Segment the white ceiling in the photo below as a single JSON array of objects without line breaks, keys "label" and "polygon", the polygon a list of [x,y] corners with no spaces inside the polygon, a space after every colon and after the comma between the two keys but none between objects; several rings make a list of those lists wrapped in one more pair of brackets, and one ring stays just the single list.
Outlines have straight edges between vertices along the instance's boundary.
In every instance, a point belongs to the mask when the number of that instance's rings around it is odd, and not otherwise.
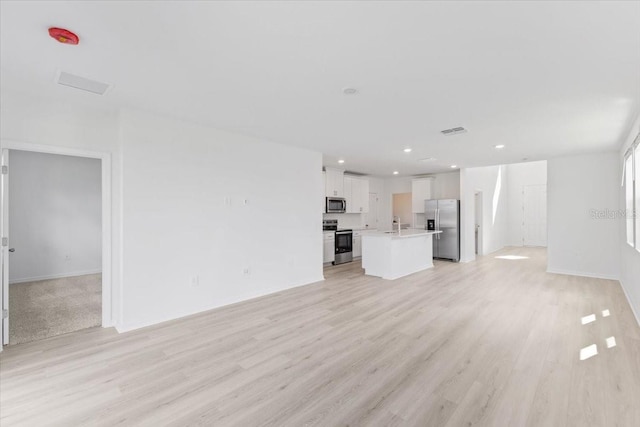
[{"label": "white ceiling", "polygon": [[[1,85],[6,88],[117,108],[128,105],[279,142],[322,151],[326,165],[336,165],[337,158],[346,158],[346,170],[389,176],[394,169],[405,175],[449,170],[451,164],[467,167],[541,159],[570,153],[615,149],[640,109],[640,2],[177,2],[1,2]],[[53,78],[59,69],[115,85],[104,97],[53,84]],[[78,47],[59,44],[48,37],[47,27],[60,26],[73,30],[82,38]],[[461,125],[470,132],[445,138],[438,131]],[[342,88],[357,87],[359,95],[344,96]],[[425,157],[437,157],[436,162],[418,162]],[[494,150],[495,144],[506,144],[505,150]],[[414,149],[409,155],[401,151],[408,146]]]}]

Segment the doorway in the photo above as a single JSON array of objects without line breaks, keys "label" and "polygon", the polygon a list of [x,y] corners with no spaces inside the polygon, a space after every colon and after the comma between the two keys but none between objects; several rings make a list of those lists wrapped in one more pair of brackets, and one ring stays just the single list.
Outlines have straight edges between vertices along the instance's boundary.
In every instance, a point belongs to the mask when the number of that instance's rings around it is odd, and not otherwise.
[{"label": "doorway", "polygon": [[95,326],[112,326],[111,308],[110,169],[110,154],[3,141],[2,156],[2,304],[3,310],[2,345],[28,342]]},{"label": "doorway", "polygon": [[483,228],[482,224],[483,218],[483,195],[482,191],[476,191],[474,200],[476,200],[474,204],[475,208],[474,216],[475,220],[475,253],[477,256],[481,256],[483,252]]},{"label": "doorway", "polygon": [[412,208],[412,193],[394,193],[392,196],[392,205],[393,225],[394,229],[399,226],[402,228],[409,228],[412,222],[413,211]]}]

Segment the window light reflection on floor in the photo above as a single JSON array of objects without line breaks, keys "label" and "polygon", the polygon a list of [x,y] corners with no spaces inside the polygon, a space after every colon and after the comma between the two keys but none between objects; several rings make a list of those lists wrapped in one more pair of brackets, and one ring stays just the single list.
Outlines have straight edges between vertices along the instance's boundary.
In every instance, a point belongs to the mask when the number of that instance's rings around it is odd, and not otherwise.
[{"label": "window light reflection on floor", "polygon": [[613,336],[606,339],[607,348],[611,348],[616,346],[616,342],[615,337],[614,338]]},{"label": "window light reflection on floor", "polygon": [[530,258],[526,256],[508,255],[504,255],[500,256],[496,256],[495,258],[497,259],[514,260],[519,260],[526,259]]},{"label": "window light reflection on floor", "polygon": [[581,318],[581,322],[583,325],[596,321],[596,315],[594,314],[590,314],[592,315],[585,316]]},{"label": "window light reflection on floor", "polygon": [[580,360],[582,361],[590,358],[598,354],[597,347],[596,343],[591,345],[586,347],[585,347],[580,350]]},{"label": "window light reflection on floor", "polygon": [[607,317],[610,316],[610,311],[607,309],[602,311],[602,315],[603,317]]}]

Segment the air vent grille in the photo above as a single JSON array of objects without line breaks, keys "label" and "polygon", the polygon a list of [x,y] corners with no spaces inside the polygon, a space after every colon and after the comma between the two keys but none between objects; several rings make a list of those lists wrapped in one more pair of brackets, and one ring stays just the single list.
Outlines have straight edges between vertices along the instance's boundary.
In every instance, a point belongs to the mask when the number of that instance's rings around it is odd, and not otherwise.
[{"label": "air vent grille", "polygon": [[446,129],[441,131],[442,134],[446,136],[448,136],[461,133],[465,133],[468,131],[463,127],[453,127],[455,128]]},{"label": "air vent grille", "polygon": [[104,95],[111,85],[104,83],[92,80],[86,78],[62,71],[57,76],[56,82],[61,85],[78,89],[100,95]]}]

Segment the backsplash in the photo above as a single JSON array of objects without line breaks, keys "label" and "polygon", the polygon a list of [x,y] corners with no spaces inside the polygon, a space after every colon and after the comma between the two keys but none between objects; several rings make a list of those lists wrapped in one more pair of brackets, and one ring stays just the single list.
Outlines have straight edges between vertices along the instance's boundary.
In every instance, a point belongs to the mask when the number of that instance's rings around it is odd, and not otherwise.
[{"label": "backsplash", "polygon": [[360,214],[348,214],[323,214],[323,219],[334,219],[338,220],[338,228],[363,228],[364,215]]}]

